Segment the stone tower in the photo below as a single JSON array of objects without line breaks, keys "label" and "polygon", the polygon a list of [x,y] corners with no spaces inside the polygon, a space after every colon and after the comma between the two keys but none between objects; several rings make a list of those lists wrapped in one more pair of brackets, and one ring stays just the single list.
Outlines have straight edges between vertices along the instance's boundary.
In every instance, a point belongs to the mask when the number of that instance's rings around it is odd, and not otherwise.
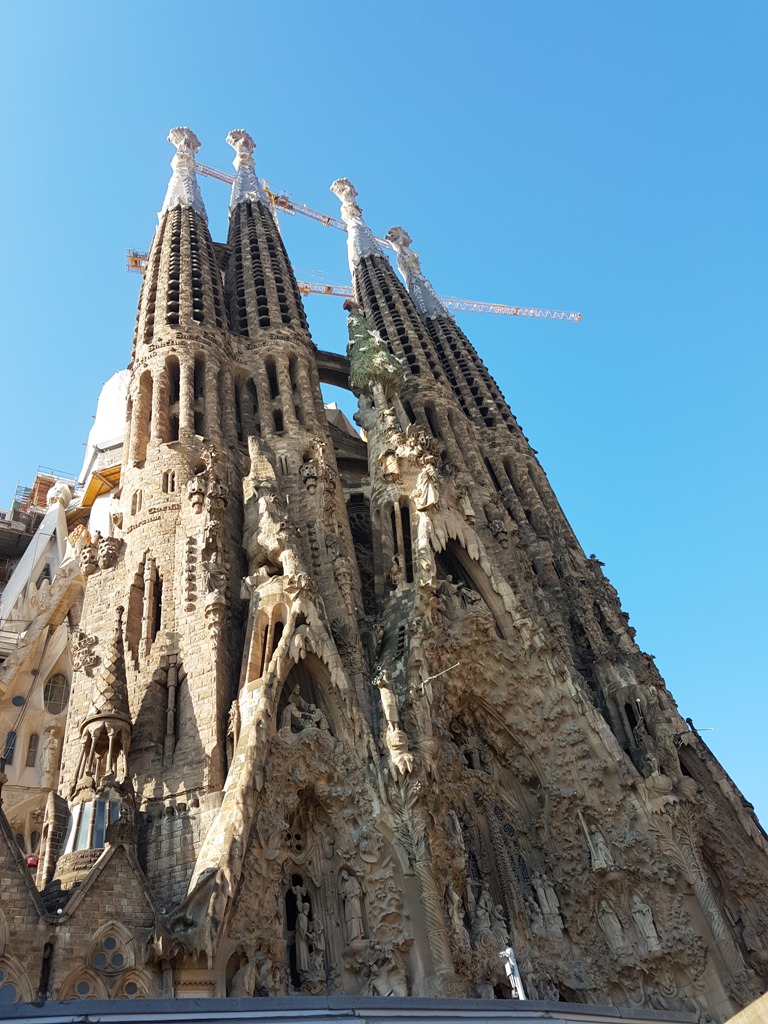
[{"label": "stone tower", "polygon": [[[331,187],[342,203],[355,299],[348,303],[348,360],[318,351],[311,339],[298,288],[245,132],[230,132],[236,167],[226,245],[213,243],[195,173],[196,136],[183,127],[168,136],[178,150],[141,292],[132,361],[122,470],[107,532],[89,534],[78,555],[86,593],[72,643],[74,673],[58,794],[49,795],[40,865],[23,926],[48,929],[44,997],[380,995],[539,999],[726,1016],[756,996],[768,982],[768,841],[745,801],[692,726],[683,721],[655,666],[641,650],[599,561],[584,555],[532,449],[483,363],[427,280],[403,228],[389,231],[404,287],[364,221],[353,185],[342,178]],[[344,378],[358,397],[361,436],[326,416],[319,383]]]}]

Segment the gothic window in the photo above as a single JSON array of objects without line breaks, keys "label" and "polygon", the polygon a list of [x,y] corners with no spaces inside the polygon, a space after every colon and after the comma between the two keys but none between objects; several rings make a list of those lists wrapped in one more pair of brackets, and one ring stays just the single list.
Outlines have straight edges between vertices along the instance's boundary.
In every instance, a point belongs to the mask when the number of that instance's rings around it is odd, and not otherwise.
[{"label": "gothic window", "polygon": [[43,698],[46,711],[53,715],[57,715],[64,711],[67,704],[69,696],[69,682],[66,676],[60,673],[53,674],[44,686]]},{"label": "gothic window", "polygon": [[31,733],[28,739],[25,763],[25,767],[34,767],[36,763],[40,737],[38,733]]},{"label": "gothic window", "polygon": [[176,489],[176,475],[174,471],[168,471],[163,473],[162,478],[162,489],[163,493],[173,493]]}]

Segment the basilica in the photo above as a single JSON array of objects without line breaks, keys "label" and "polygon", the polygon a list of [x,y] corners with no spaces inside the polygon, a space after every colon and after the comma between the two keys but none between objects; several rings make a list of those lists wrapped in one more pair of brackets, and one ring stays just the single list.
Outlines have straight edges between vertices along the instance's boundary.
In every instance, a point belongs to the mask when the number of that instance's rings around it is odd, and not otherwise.
[{"label": "basilica", "polygon": [[[189,128],[172,129],[172,174],[145,269],[129,366],[105,385],[79,481],[50,480],[39,527],[0,598],[0,1000],[2,1004],[134,999],[135,1020],[156,1020],[186,999],[241,1000],[242,1016],[286,1005],[297,1020],[311,1007],[398,1006],[401,1021],[417,1006],[470,1020],[512,1020],[521,1007],[551,1015],[565,1002],[572,1020],[727,1020],[768,986],[768,840],[741,793],[677,706],[651,657],[643,653],[601,562],[581,549],[529,442],[484,363],[430,284],[402,226],[387,232],[400,276],[364,220],[356,189],[346,178],[332,183],[346,230],[353,295],[338,326],[349,338],[346,358],[316,348],[269,194],[255,171],[253,139],[243,129],[229,133],[235,168],[226,241],[213,241],[195,171],[199,141]],[[321,383],[347,386],[358,399],[355,424],[323,403]]]}]

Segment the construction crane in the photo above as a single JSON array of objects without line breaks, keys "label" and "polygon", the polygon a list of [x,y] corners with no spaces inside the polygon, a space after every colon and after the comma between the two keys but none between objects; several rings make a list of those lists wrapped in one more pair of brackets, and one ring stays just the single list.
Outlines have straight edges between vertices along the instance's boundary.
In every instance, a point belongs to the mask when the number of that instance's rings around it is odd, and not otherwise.
[{"label": "construction crane", "polygon": [[[582,318],[582,313],[474,301],[444,296],[441,300],[449,310],[565,321],[579,323]],[[291,196],[287,191],[273,189],[265,180],[259,179],[274,209],[290,215],[300,214],[326,226],[347,232],[343,221],[315,210]],[[303,280],[298,280],[297,284],[301,293],[343,297],[353,297],[353,291],[350,286]],[[127,270],[144,274],[148,254],[137,250],[129,250],[127,254]],[[231,185],[235,180],[232,175],[196,161],[197,173]],[[375,237],[382,249],[392,249],[391,245],[386,239]]]},{"label": "construction crane", "polygon": [[[474,301],[451,297],[442,297],[441,301],[450,310],[543,319],[579,322],[582,318],[582,313]],[[352,286],[297,279],[298,289],[303,295],[314,294],[347,298],[353,297]],[[144,274],[148,258],[148,253],[136,250],[127,250],[126,270]]]}]

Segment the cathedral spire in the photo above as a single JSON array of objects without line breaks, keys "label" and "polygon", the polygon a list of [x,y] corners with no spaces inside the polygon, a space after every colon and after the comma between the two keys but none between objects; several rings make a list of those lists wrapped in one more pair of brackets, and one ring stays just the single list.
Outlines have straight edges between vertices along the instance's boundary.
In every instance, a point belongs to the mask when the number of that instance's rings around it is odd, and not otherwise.
[{"label": "cathedral spire", "polygon": [[397,266],[405,282],[408,291],[420,315],[425,318],[437,316],[451,316],[447,308],[423,273],[419,254],[411,250],[412,239],[404,229],[398,226],[390,229],[387,233],[386,238],[394,248],[397,256]]},{"label": "cathedral spire", "polygon": [[251,136],[243,129],[232,130],[227,136],[226,141],[236,152],[233,164],[236,170],[236,174],[232,189],[230,204],[230,214],[240,204],[247,202],[261,202],[271,209],[266,193],[260,180],[255,173],[255,166],[253,156],[256,144]]},{"label": "cathedral spire", "polygon": [[355,269],[363,257],[375,255],[381,255],[381,249],[373,233],[363,220],[362,211],[356,200],[358,193],[349,180],[344,177],[333,182],[329,189],[342,201],[341,216],[347,228],[348,236],[348,256],[351,274],[354,274]]},{"label": "cathedral spire", "polygon": [[189,207],[207,221],[207,215],[197,180],[195,154],[200,150],[200,141],[192,130],[187,127],[175,127],[169,132],[168,141],[178,148],[170,164],[173,170],[160,215],[178,206]]},{"label": "cathedral spire", "polygon": [[129,707],[122,628],[123,607],[117,607],[115,625],[111,638],[105,643],[100,664],[96,673],[95,687],[89,710],[82,724],[83,727],[96,719],[115,719],[130,723],[131,719]]}]

